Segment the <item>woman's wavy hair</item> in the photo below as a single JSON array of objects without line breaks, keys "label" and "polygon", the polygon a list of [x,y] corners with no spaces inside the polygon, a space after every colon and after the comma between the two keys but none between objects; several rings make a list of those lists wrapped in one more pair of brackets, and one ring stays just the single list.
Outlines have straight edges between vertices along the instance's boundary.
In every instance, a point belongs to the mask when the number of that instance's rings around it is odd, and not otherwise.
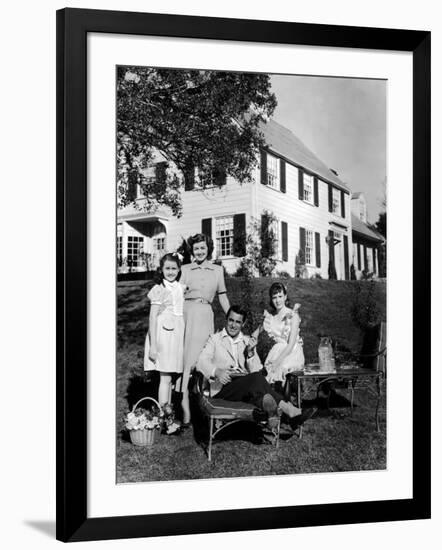
[{"label": "woman's wavy hair", "polygon": [[211,237],[207,235],[199,233],[188,238],[187,242],[189,247],[192,254],[193,256],[193,248],[194,244],[201,242],[205,242],[208,248],[208,252],[207,259],[211,259],[214,247],[213,241]]},{"label": "woman's wavy hair", "polygon": [[276,309],[273,303],[273,297],[280,292],[283,292],[286,297],[286,306],[290,308],[288,297],[287,290],[284,284],[279,282],[275,282],[270,286],[269,291],[270,307],[272,311],[276,311]]},{"label": "woman's wavy hair", "polygon": [[178,253],[167,253],[161,257],[156,276],[156,283],[164,285],[164,279],[163,268],[166,261],[170,261],[175,262],[178,267],[179,272],[178,273],[176,280],[179,281],[181,274],[181,263]]}]

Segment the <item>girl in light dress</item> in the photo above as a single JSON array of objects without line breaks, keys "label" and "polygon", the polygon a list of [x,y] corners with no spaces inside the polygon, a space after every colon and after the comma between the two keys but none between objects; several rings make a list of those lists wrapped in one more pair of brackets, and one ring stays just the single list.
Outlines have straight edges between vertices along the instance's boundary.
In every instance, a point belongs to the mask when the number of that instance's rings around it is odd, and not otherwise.
[{"label": "girl in light dress", "polygon": [[301,305],[297,303],[293,309],[287,307],[287,292],[285,286],[281,283],[273,283],[269,289],[270,305],[272,313],[264,311],[264,317],[262,325],[255,331],[254,335],[257,339],[258,334],[264,329],[275,342],[267,356],[264,366],[267,371],[266,377],[269,383],[280,383],[284,384],[287,373],[302,369],[305,361],[304,357],[302,340],[299,333],[300,322],[301,320],[298,311]]},{"label": "girl in light dress", "polygon": [[167,253],[160,259],[160,273],[162,278],[161,283],[154,286],[148,294],[151,305],[149,320],[149,331],[146,337],[144,360],[144,371],[150,371],[155,370],[160,372],[160,380],[158,400],[161,407],[171,402],[172,378],[174,374],[181,374],[183,370],[184,321],[183,317],[184,287],[179,281],[181,269],[181,264],[178,254]]}]

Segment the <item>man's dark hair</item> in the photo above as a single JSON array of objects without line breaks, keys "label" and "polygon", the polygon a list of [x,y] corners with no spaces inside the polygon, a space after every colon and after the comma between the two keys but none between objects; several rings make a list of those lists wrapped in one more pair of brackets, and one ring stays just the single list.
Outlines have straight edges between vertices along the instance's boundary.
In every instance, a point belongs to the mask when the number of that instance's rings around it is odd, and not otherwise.
[{"label": "man's dark hair", "polygon": [[246,310],[241,307],[237,305],[231,305],[226,314],[226,320],[229,316],[230,312],[234,312],[236,314],[242,315],[243,320],[243,324],[246,320],[248,315]]}]

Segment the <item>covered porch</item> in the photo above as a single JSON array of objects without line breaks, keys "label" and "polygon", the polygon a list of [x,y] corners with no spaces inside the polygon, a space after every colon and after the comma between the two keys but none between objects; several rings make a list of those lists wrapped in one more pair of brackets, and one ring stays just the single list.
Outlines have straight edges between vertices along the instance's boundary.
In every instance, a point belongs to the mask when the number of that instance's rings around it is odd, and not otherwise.
[{"label": "covered porch", "polygon": [[167,250],[168,216],[161,212],[151,213],[131,210],[133,211],[124,211],[118,215],[117,226],[117,272],[122,273],[148,271],[154,270],[158,267],[161,258]]}]

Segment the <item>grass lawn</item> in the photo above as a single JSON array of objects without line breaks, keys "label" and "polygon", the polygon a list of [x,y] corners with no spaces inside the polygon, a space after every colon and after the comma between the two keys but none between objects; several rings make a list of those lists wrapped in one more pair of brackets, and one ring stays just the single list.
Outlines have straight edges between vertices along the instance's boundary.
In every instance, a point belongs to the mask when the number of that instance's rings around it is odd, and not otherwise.
[{"label": "grass lawn", "polygon": [[[302,440],[295,436],[281,441],[278,449],[260,443],[260,430],[249,424],[238,424],[225,432],[224,440],[214,446],[211,464],[207,460],[205,453],[195,440],[191,429],[177,436],[160,435],[153,447],[137,447],[131,444],[124,427],[123,416],[138,398],[147,395],[155,396],[155,385],[146,383],[143,377],[143,347],[148,325],[149,304],[146,295],[153,283],[143,281],[119,283],[118,288],[117,410],[117,479],[118,483],[163,480],[171,480],[342,471],[386,469],[386,440],[385,417],[381,415],[381,431],[376,433],[374,423],[374,399],[366,392],[357,393],[355,399],[357,405],[352,416],[344,400],[340,407],[321,411],[305,424]],[[319,335],[326,334],[339,342],[340,347],[356,351],[360,348],[360,333],[351,321],[351,308],[358,283],[353,282],[292,279],[286,282],[290,300],[301,304],[302,332],[306,362],[316,362]],[[268,303],[268,288],[274,280],[258,279],[254,282],[254,312],[261,312]],[[226,278],[230,303],[239,303],[243,294],[243,281],[238,278]],[[386,299],[384,283],[376,283],[375,299],[385,318]],[[215,310],[215,328],[223,327],[224,316],[217,303]],[[266,343],[260,343],[262,353]]]}]

